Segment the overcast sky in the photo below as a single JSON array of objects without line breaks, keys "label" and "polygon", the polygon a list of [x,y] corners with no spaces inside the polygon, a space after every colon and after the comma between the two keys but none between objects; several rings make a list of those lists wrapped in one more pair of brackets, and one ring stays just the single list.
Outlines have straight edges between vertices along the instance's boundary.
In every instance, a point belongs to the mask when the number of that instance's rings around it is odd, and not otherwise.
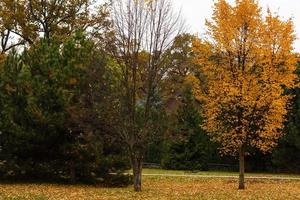
[{"label": "overcast sky", "polygon": [[[214,0],[172,0],[174,3],[174,8],[182,10],[182,14],[186,21],[186,23],[189,27],[189,30],[193,33],[198,33],[203,34],[205,31],[205,19],[210,17],[212,13],[212,8]],[[260,7],[263,7],[264,14],[269,6],[272,12],[276,12],[284,19],[288,19],[292,17],[294,22],[295,28],[297,35],[297,40],[294,46],[297,51],[300,51],[300,0],[259,0]],[[229,2],[234,2],[234,0],[229,0]]]}]

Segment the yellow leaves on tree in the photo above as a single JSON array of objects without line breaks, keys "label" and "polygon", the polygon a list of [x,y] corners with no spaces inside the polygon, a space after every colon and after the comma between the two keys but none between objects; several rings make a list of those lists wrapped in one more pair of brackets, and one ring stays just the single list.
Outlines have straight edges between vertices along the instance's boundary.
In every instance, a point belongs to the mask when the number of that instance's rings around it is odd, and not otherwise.
[{"label": "yellow leaves on tree", "polygon": [[296,63],[296,56],[292,51],[292,46],[295,39],[292,20],[282,21],[278,16],[274,16],[269,10],[266,17],[262,17],[261,9],[254,0],[236,0],[235,5],[231,5],[224,0],[220,0],[215,3],[212,20],[206,22],[209,38],[205,41],[195,41],[194,45],[194,49],[198,56],[197,63],[200,67],[207,80],[205,91],[201,96],[205,103],[204,114],[207,120],[205,126],[215,140],[220,142],[223,147],[222,152],[226,154],[236,154],[241,147],[252,146],[266,152],[276,145],[277,139],[282,135],[280,131],[283,126],[287,112],[287,105],[290,97],[284,94],[284,89],[294,87],[296,77],[294,74]]},{"label": "yellow leaves on tree", "polygon": [[204,115],[206,119],[205,127],[212,137],[222,145],[222,153],[235,155],[238,151],[240,168],[239,189],[244,189],[245,153],[249,146],[259,149],[265,153],[274,147],[282,134],[281,130],[287,113],[287,106],[290,96],[284,94],[284,90],[295,86],[296,54],[292,53],[292,46],[295,39],[292,20],[283,21],[268,10],[266,18],[262,16],[261,9],[255,0],[236,0],[234,6],[223,0],[218,0],[215,4],[212,21],[207,21],[208,37],[207,41],[196,41],[194,47],[198,57],[197,61],[207,81],[202,97],[204,101]]}]

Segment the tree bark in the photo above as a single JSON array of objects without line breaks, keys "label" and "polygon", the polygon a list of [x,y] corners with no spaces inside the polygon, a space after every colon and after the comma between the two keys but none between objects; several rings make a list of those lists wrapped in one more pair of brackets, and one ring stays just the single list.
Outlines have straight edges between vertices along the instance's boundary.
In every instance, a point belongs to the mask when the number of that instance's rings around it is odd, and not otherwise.
[{"label": "tree bark", "polygon": [[137,192],[141,192],[141,188],[142,174],[142,160],[138,158],[133,158],[132,161],[133,171],[134,191]]},{"label": "tree bark", "polygon": [[244,147],[242,147],[244,146],[240,147],[239,152],[239,188],[240,190],[245,189],[245,183],[244,179],[245,169],[245,156]]}]

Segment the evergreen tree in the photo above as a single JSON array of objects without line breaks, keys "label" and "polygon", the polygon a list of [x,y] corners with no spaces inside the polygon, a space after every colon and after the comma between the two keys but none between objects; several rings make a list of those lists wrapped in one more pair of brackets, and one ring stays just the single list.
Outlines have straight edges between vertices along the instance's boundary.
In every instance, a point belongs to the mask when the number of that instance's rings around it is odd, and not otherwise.
[{"label": "evergreen tree", "polygon": [[[47,40],[42,40],[32,46],[20,55],[14,52],[9,55],[1,71],[0,85],[1,89],[0,96],[1,119],[0,126],[1,164],[2,176],[41,178],[54,177],[69,177],[72,183],[76,180],[90,180],[101,177],[107,179],[110,172],[126,167],[122,154],[122,149],[117,146],[118,140],[108,136],[112,131],[108,132],[107,121],[100,121],[108,116],[112,103],[105,100],[109,98],[108,93],[113,86],[114,82],[109,69],[110,61],[109,56],[93,50],[93,43],[84,36],[79,30],[62,43],[52,38],[51,43]],[[101,112],[101,108],[106,108],[105,112]]]},{"label": "evergreen tree", "polygon": [[[292,104],[292,109],[289,113],[287,122],[285,126],[285,135],[281,139],[277,148],[273,151],[272,158],[273,164],[282,171],[296,172],[300,172],[300,88],[297,88],[287,91],[293,95]],[[298,67],[296,72],[300,78],[300,64],[298,61]]]},{"label": "evergreen tree", "polygon": [[178,111],[176,116],[177,120],[175,127],[172,131],[176,139],[168,143],[165,148],[166,148],[164,155],[163,161],[163,166],[166,168],[173,169],[196,170],[208,170],[208,162],[212,154],[212,144],[202,128],[201,129],[202,119],[201,115],[197,109],[195,100],[190,86],[186,86],[182,94],[182,97]]}]

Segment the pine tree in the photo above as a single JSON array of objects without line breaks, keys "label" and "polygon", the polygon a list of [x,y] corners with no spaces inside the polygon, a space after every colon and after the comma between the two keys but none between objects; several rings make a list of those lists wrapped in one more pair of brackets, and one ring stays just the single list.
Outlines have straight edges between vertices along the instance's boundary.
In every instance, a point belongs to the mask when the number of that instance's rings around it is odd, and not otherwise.
[{"label": "pine tree", "polygon": [[197,108],[197,103],[194,98],[191,87],[187,85],[182,93],[182,98],[176,116],[176,121],[173,129],[171,128],[172,135],[174,135],[175,140],[167,141],[166,148],[164,155],[163,162],[164,167],[171,169],[196,170],[208,170],[208,162],[212,154],[212,149],[213,145],[210,141],[204,130],[201,127],[203,120],[200,113]]}]

